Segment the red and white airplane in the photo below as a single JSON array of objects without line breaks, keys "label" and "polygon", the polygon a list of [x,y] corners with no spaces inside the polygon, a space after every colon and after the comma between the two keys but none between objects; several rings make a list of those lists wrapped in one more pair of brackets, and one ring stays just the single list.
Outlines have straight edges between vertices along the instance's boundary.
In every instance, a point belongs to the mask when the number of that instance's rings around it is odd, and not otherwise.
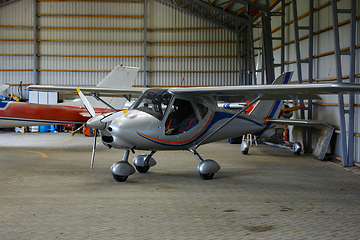
[{"label": "red and white airplane", "polygon": [[[6,128],[28,126],[55,125],[67,124],[71,123],[80,124],[84,123],[91,117],[83,105],[80,99],[76,99],[65,103],[49,105],[30,103],[11,101],[0,101],[0,128]],[[115,67],[96,87],[86,87],[93,90],[95,93],[97,89],[106,88],[131,88],[135,79],[137,76],[138,68],[120,66]],[[95,105],[95,112],[98,114],[103,114],[105,113],[123,109],[126,101],[126,98],[119,98],[105,97],[101,99],[96,96],[89,96],[88,101]],[[3,91],[9,86],[2,84],[0,90]],[[112,109],[103,102],[110,103],[114,109]]]}]

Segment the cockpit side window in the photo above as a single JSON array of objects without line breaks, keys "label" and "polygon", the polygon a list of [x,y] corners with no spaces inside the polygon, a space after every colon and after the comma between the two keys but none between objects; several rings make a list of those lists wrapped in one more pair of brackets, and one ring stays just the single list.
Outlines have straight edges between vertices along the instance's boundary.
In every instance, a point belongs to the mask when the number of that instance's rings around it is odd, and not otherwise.
[{"label": "cockpit side window", "polygon": [[169,103],[171,98],[171,94],[164,90],[156,89],[152,89],[154,90],[149,90],[145,92],[131,108],[139,110],[150,114],[157,118],[157,119],[162,120],[165,112]]},{"label": "cockpit side window", "polygon": [[202,104],[198,103],[197,102],[197,106],[199,110],[200,115],[202,119],[205,117],[208,112],[208,108]]},{"label": "cockpit side window", "polygon": [[189,130],[198,124],[198,122],[199,122],[192,104],[190,101],[180,99],[176,99],[171,107],[171,111],[168,118],[165,123],[165,134],[168,135],[175,135],[180,134]]}]

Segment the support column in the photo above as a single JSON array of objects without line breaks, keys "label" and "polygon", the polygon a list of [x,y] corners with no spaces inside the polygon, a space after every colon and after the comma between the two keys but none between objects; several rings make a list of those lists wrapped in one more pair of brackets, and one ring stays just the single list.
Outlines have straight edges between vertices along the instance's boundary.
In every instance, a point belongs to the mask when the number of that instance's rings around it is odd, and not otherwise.
[{"label": "support column", "polygon": [[[313,54],[314,56],[313,49],[313,29],[314,17],[313,13],[314,5],[314,0],[309,0],[309,42],[308,63],[308,82],[309,84],[313,83]],[[308,128],[307,131],[307,143],[309,147],[309,150],[312,151],[312,128]],[[310,98],[308,101],[308,119],[312,119],[313,107],[312,101]]]},{"label": "support column", "polygon": [[38,53],[37,30],[37,20],[38,4],[37,0],[33,0],[34,4],[33,15],[33,84],[36,85],[39,83],[38,78],[38,70],[37,72],[38,66]]},{"label": "support column", "polygon": [[271,26],[271,22],[270,13],[268,12],[263,12],[262,15],[262,23],[263,39],[264,49],[263,53],[265,57],[266,82],[267,84],[271,84],[272,82],[275,78],[274,67],[273,48],[272,39]]},{"label": "support column", "polygon": [[144,60],[143,65],[144,67],[143,72],[144,70],[143,83],[144,87],[148,86],[147,85],[147,0],[144,0],[144,46],[143,44],[144,50]]},{"label": "support column", "polygon": [[238,33],[236,37],[237,54],[238,56],[238,63],[239,75],[240,85],[244,85],[242,73],[241,54],[240,33]]},{"label": "support column", "polygon": [[[296,63],[298,79],[298,83],[302,84],[302,71],[301,62],[302,64],[300,53],[300,47],[299,30],[301,29],[305,29],[309,30],[309,26],[305,27],[303,26],[300,28],[298,24],[297,4],[297,0],[292,0],[293,12],[293,17],[295,45],[296,57]],[[307,129],[303,128],[302,131],[302,137],[303,143],[304,153],[308,153],[311,152],[311,146],[309,146],[307,134]],[[304,109],[300,109],[300,117],[301,119],[305,119],[305,113]],[[304,104],[304,100],[300,100],[300,105]]]},{"label": "support column", "polygon": [[[350,29],[350,63],[349,82],[351,83],[355,83],[355,59],[356,25],[356,0],[351,0],[351,6]],[[354,125],[355,113],[354,107],[355,108],[355,98],[354,94],[350,94],[349,99],[349,113],[348,146],[348,150],[349,166],[353,166],[354,165],[353,160],[354,162],[354,135],[355,129]]]},{"label": "support column", "polygon": [[285,8],[285,0],[281,0],[281,73],[284,73],[285,71]]},{"label": "support column", "polygon": [[[350,81],[355,81],[355,70],[354,70],[355,64],[355,32],[351,32],[350,37],[350,52],[340,52],[340,46],[338,20],[338,13],[351,13],[351,31],[355,30],[356,19],[355,15],[356,7],[356,0],[351,0],[351,9],[337,9],[337,0],[332,0],[331,4],[333,16],[333,24],[334,40],[335,52],[336,68],[337,82],[342,82],[342,72],[341,55],[350,55]],[[340,124],[342,157],[342,163],[344,167],[353,166],[354,139],[354,100],[353,95],[350,95],[349,105],[349,109],[347,112],[344,108],[344,100],[343,95],[338,95]],[[349,113],[349,142],[347,142],[346,133],[345,113]],[[350,157],[350,151],[351,153],[351,160]]]},{"label": "support column", "polygon": [[[251,73],[252,78],[251,76],[252,81],[251,81],[253,85],[257,85],[256,72],[255,58],[254,43],[254,38],[253,31],[254,29],[252,24],[249,24],[250,34],[249,32],[250,43],[249,41],[250,47],[251,65],[252,75]],[[249,18],[251,21],[251,16]]]}]

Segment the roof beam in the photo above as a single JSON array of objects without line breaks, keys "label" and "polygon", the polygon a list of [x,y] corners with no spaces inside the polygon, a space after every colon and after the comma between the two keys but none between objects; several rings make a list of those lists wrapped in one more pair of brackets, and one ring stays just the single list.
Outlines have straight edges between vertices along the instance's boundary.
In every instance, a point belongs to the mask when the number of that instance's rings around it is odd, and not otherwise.
[{"label": "roof beam", "polygon": [[0,7],[2,7],[13,2],[18,1],[16,0],[0,0]]},{"label": "roof beam", "polygon": [[235,19],[233,20],[237,20],[246,24],[250,24],[251,23],[248,19],[241,17],[235,15],[228,12],[222,10],[222,9],[212,5],[206,3],[200,0],[185,0],[191,2],[197,5],[214,11],[226,16]]},{"label": "roof beam", "polygon": [[251,0],[234,0],[232,1],[244,4],[248,4],[262,11],[267,11],[269,7],[269,6],[264,5]]}]

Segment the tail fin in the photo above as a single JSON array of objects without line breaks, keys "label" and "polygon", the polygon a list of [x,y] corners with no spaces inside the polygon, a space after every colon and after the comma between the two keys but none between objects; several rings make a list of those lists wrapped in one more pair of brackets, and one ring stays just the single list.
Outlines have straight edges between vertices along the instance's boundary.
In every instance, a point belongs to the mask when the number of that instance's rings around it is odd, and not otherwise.
[{"label": "tail fin", "polygon": [[[254,104],[255,105],[253,109],[249,114],[249,115],[254,116],[258,118],[267,118],[278,117],[280,111],[283,107],[283,100],[261,100]],[[275,80],[274,80],[272,84],[287,84],[289,83],[292,76],[292,72],[288,72],[281,75]]]},{"label": "tail fin", "polygon": [[[98,87],[117,88],[131,88],[137,76],[139,69],[134,67],[125,67],[121,65],[114,67],[114,69],[96,86]],[[103,100],[108,103],[113,107],[117,109],[123,109],[127,100],[124,98],[107,97],[103,97]],[[96,103],[93,102],[93,104],[99,104],[99,102],[95,101]]]},{"label": "tail fin", "polygon": [[[113,88],[131,88],[137,76],[139,69],[132,67],[126,67],[119,65],[114,68],[96,87]],[[126,103],[126,99],[122,97],[102,97],[103,100],[108,103],[113,107],[117,109],[123,109]],[[91,105],[95,108],[107,108],[106,105],[96,100],[91,96],[86,96]],[[69,106],[83,106],[82,100],[78,99],[62,104]]]},{"label": "tail fin", "polygon": [[125,88],[131,88],[137,76],[137,74],[139,70],[138,68],[130,67],[125,67],[121,65],[114,67],[114,69],[96,86],[101,87],[109,87],[116,88],[120,87]]}]

